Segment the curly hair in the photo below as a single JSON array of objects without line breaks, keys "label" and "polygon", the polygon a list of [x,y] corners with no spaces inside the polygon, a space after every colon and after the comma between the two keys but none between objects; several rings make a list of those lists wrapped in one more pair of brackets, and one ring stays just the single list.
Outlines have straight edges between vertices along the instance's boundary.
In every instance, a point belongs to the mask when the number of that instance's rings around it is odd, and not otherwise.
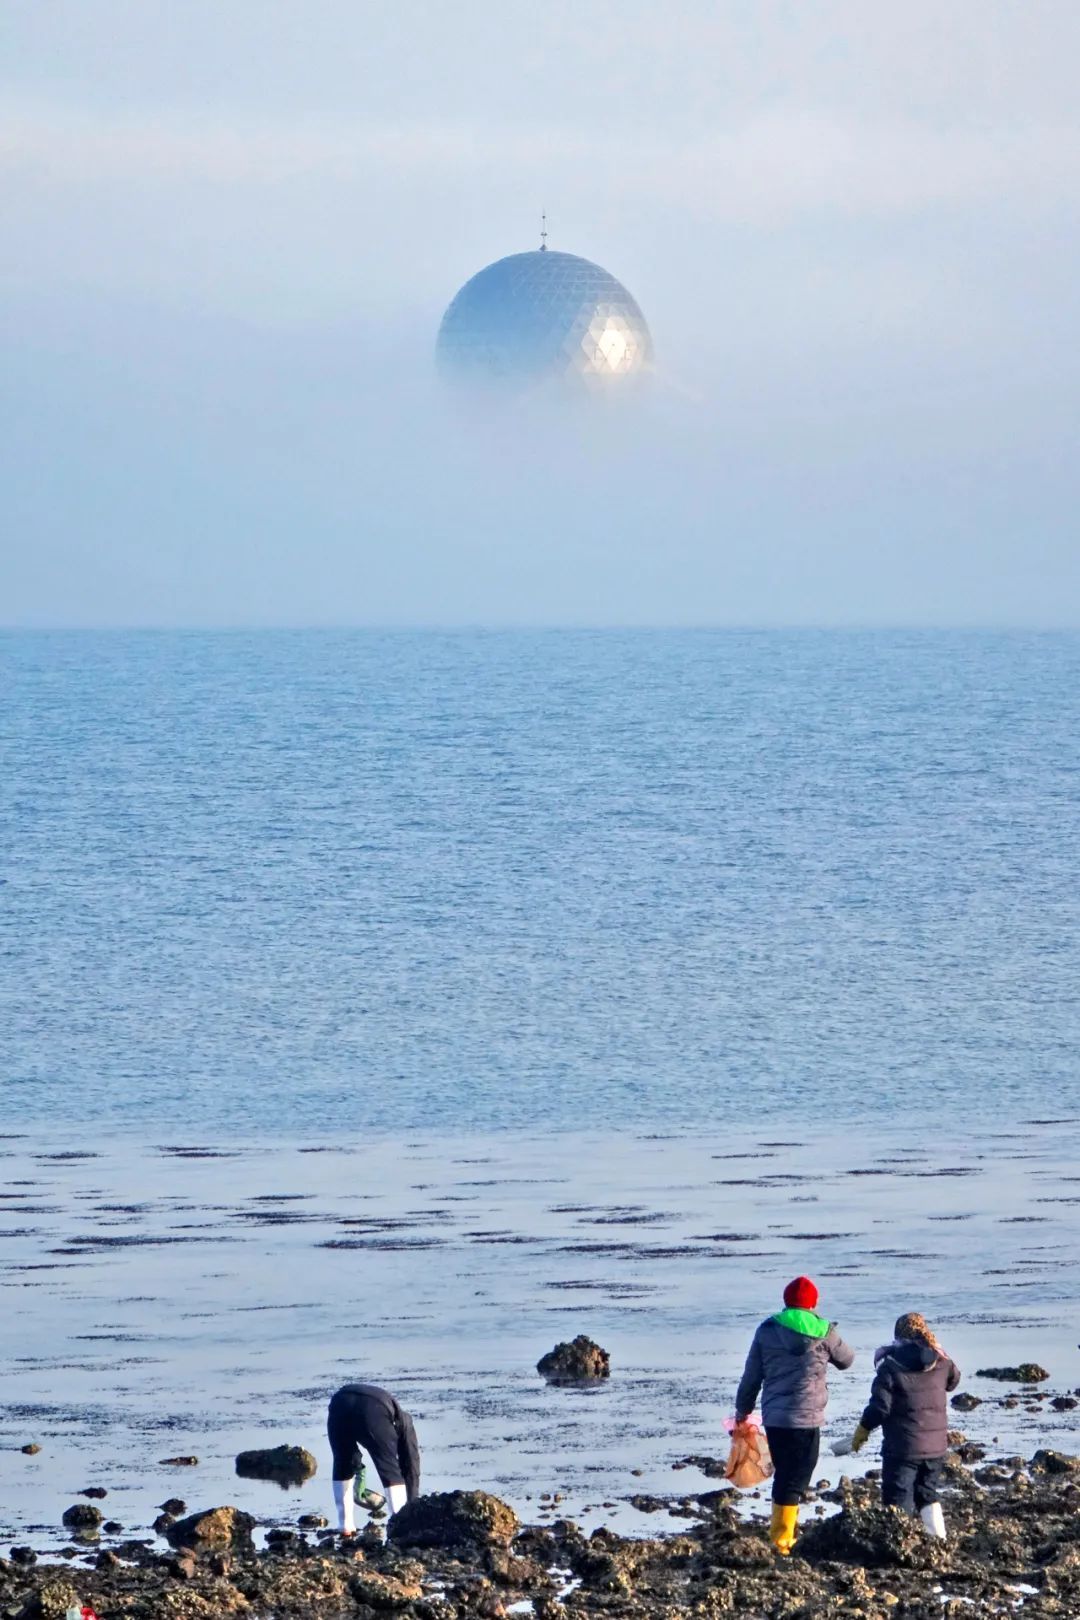
[{"label": "curly hair", "polygon": [[921,1313],[909,1312],[900,1316],[896,1321],[894,1328],[896,1341],[916,1341],[924,1343],[936,1353],[940,1355],[944,1354],[941,1346]]}]

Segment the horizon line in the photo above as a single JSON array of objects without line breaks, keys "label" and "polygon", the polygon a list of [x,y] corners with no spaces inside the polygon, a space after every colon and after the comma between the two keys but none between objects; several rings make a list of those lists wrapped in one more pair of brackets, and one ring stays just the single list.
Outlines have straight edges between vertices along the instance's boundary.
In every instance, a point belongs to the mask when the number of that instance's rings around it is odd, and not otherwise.
[{"label": "horizon line", "polygon": [[649,633],[927,633],[1080,634],[1080,621],[1018,620],[920,621],[916,620],[694,621],[656,621],[602,622],[554,620],[521,620],[241,621],[223,623],[139,621],[0,623],[0,635],[65,634],[213,634],[306,633],[491,634],[516,632],[613,634],[630,632]]}]

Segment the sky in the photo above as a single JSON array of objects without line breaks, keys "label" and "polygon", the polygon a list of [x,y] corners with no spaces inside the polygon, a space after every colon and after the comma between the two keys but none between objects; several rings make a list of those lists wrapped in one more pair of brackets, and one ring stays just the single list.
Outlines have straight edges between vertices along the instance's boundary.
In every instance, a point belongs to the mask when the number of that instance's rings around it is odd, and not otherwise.
[{"label": "sky", "polygon": [[[1080,7],[1070,0],[704,0],[455,0],[3,0],[0,40],[0,624],[9,626],[363,624],[851,624],[1080,626],[1080,97]],[[658,370],[644,397],[587,407],[523,401],[480,412],[439,387],[431,357],[441,313],[463,280],[492,259],[536,246],[544,208],[552,246],[597,260],[628,285],[651,324]]]}]

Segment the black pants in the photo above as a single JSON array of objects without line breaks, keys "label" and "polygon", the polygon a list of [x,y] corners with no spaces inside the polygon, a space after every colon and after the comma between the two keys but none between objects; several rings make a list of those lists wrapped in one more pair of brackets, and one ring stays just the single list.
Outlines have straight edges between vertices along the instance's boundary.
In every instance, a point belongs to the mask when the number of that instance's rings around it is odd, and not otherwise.
[{"label": "black pants", "polygon": [[809,1486],[819,1458],[820,1432],[819,1428],[795,1428],[770,1426],[766,1425],[766,1435],[774,1467],[772,1498],[775,1505],[798,1506]]},{"label": "black pants", "polygon": [[405,1484],[411,1498],[419,1494],[419,1459],[414,1427],[406,1412],[400,1412],[400,1428],[395,1422],[393,1413],[383,1401],[344,1388],[331,1398],[328,1413],[328,1436],[333,1456],[333,1479],[346,1480],[354,1477],[360,1463],[360,1448],[367,1452],[383,1486]]},{"label": "black pants", "polygon": [[912,1515],[939,1500],[938,1489],[944,1458],[922,1459],[915,1460],[886,1456],[882,1457],[882,1499],[884,1504],[898,1507]]}]

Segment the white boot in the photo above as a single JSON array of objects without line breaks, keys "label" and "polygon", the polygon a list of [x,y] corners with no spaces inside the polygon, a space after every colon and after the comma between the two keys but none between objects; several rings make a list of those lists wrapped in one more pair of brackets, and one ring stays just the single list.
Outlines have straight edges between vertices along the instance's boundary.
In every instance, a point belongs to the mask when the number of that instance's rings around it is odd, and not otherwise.
[{"label": "white boot", "polygon": [[937,1539],[946,1539],[946,1530],[942,1508],[940,1502],[935,1502],[921,1508],[920,1518],[930,1536]]},{"label": "white boot", "polygon": [[407,1489],[404,1483],[397,1483],[386,1486],[389,1503],[389,1509],[390,1515],[395,1514],[400,1508],[404,1506],[407,1499]]},{"label": "white boot", "polygon": [[337,1509],[339,1531],[351,1536],[355,1529],[353,1492],[354,1478],[345,1480],[333,1479],[332,1484],[334,1501]]}]

